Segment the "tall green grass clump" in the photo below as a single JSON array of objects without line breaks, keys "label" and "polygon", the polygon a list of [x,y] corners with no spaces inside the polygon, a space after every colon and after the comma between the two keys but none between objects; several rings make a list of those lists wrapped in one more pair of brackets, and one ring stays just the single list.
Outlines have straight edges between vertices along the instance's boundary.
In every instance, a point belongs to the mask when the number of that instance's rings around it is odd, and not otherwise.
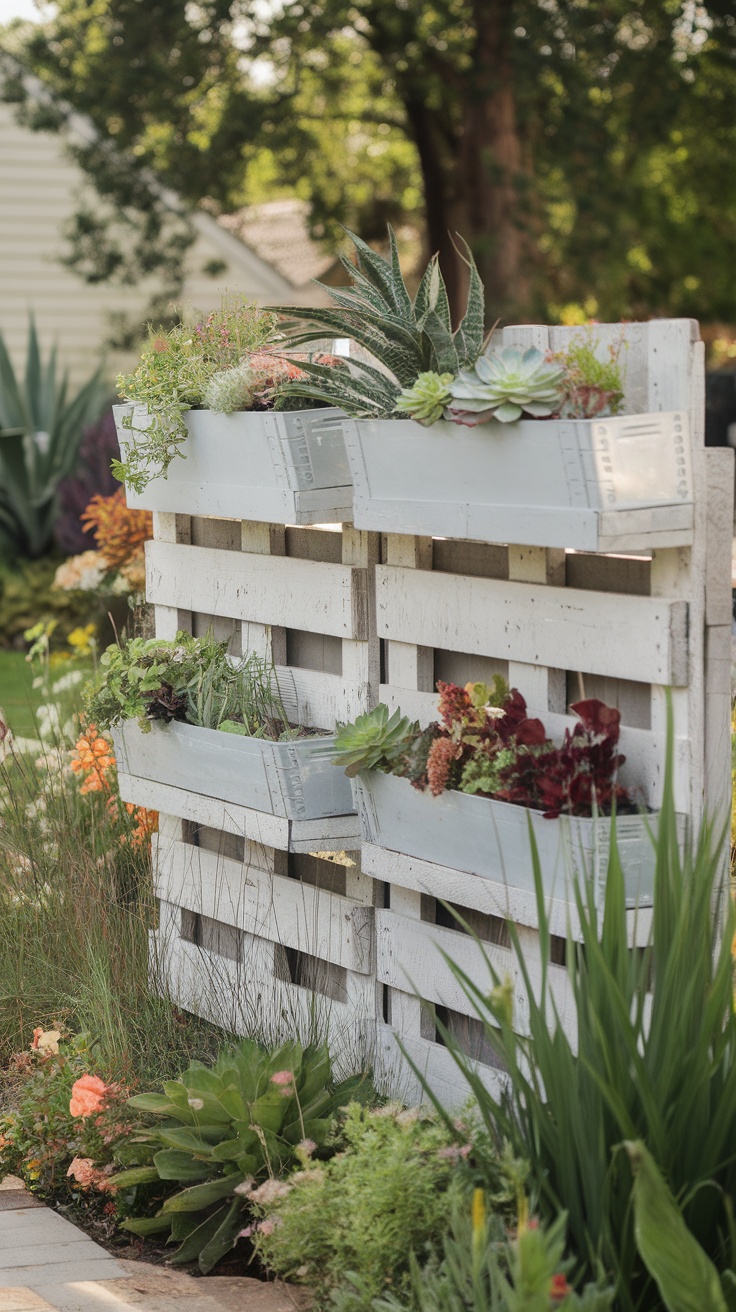
[{"label": "tall green grass clump", "polygon": [[149,968],[149,931],[155,924],[156,908],[151,874],[150,843],[141,812],[129,813],[116,794],[113,763],[111,789],[84,789],[84,772],[72,772],[73,749],[60,737],[54,745],[46,743],[37,760],[9,753],[0,769],[0,1064],[29,1045],[35,1027],[51,1028],[59,1020],[70,1030],[88,1032],[95,1037],[100,1065],[114,1077],[133,1084],[168,1077],[174,1064],[185,1064],[193,1056],[210,1056],[216,1048],[215,1031],[172,1007]]},{"label": "tall green grass clump", "polygon": [[509,1074],[508,1089],[500,1096],[489,1093],[447,1029],[437,1022],[454,1060],[470,1084],[488,1132],[508,1138],[516,1155],[529,1161],[543,1219],[551,1221],[566,1212],[570,1247],[579,1263],[579,1279],[593,1278],[601,1266],[615,1278],[618,1307],[624,1312],[644,1312],[661,1308],[659,1293],[636,1247],[632,1202],[632,1169],[622,1141],[644,1142],[680,1203],[687,1227],[719,1271],[731,1265],[732,1200],[736,1197],[736,1022],[731,944],[736,923],[731,902],[725,900],[725,845],[711,824],[704,824],[698,837],[679,847],[672,778],[672,726],[670,713],[668,758],[657,844],[652,921],[646,947],[629,947],[623,874],[613,830],[603,914],[596,909],[592,882],[576,891],[581,942],[568,938],[568,968],[577,1051],[562,1026],[549,983],[551,940],[537,850],[534,856],[542,982],[533,980],[513,926],[509,926],[529,1002],[529,1037],[514,1033],[512,989],[487,960],[491,988],[480,988],[450,958],[446,960]]}]

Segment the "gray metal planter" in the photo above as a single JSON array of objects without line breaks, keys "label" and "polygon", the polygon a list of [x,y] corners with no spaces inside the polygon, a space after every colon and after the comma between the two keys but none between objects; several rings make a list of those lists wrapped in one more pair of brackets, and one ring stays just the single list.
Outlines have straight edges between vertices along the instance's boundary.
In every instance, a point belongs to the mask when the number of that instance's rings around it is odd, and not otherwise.
[{"label": "gray metal planter", "polygon": [[279,743],[176,722],[168,725],[153,724],[150,733],[143,733],[135,721],[127,721],[113,731],[114,749],[120,770],[126,774],[296,821],[318,819],[355,813],[349,781],[324,756],[324,745],[330,738],[315,737]]},{"label": "gray metal planter", "polygon": [[643,550],[692,542],[693,492],[688,416],[684,412],[625,416],[594,421],[524,420],[510,425],[492,421],[472,429],[444,421],[425,427],[408,420],[358,420],[345,423],[345,438],[354,487],[354,522],[356,527],[378,531],[596,551]]},{"label": "gray metal planter", "polygon": [[[302,524],[349,521],[352,517],[352,487],[343,434],[344,417],[336,409],[220,414],[207,410],[191,410],[184,415],[188,434],[180,449],[184,458],[174,457],[166,477],[155,477],[140,494],[127,489],[127,503],[135,508],[269,522]],[[126,404],[113,407],[121,450],[125,452],[132,442],[131,430],[123,425],[123,417],[132,416],[134,427],[144,429],[150,421],[145,406]]]},{"label": "gray metal planter", "polygon": [[[353,782],[364,841],[441,866],[469,873],[532,893],[535,888],[529,830],[530,820],[538,849],[545,895],[572,901],[574,879],[585,874],[594,876],[599,903],[605,890],[611,823],[609,818],[562,817],[552,821],[524,807],[449,790],[436,798],[414,789],[408,780],[376,771],[363,773]],[[627,906],[648,904],[652,898],[655,854],[649,831],[657,835],[657,816],[623,815],[617,819],[617,840],[625,878]]]}]

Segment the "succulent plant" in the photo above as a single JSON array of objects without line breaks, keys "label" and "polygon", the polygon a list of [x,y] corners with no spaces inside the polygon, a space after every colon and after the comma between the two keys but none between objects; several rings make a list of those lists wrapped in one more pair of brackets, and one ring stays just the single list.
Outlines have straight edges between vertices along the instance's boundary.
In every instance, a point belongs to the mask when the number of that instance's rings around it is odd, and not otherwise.
[{"label": "succulent plant", "polygon": [[396,411],[426,425],[430,425],[442,417],[445,408],[451,400],[450,385],[453,381],[453,375],[449,373],[440,374],[428,371],[420,373],[412,387],[402,389],[396,404]]},{"label": "succulent plant", "polygon": [[390,716],[387,705],[380,704],[372,711],[358,716],[355,722],[338,726],[336,740],[328,749],[334,763],[344,767],[346,775],[353,777],[363,770],[375,769],[388,764],[408,745],[410,740],[419,730],[418,724],[412,722],[397,710]]},{"label": "succulent plant", "polygon": [[288,384],[283,392],[318,399],[325,405],[338,405],[351,416],[381,418],[393,415],[402,388],[412,388],[421,372],[453,375],[476,360],[482,350],[484,331],[484,290],[468,246],[463,257],[468,269],[468,294],[466,312],[458,328],[453,332],[447,292],[436,255],[430,260],[413,301],[401,273],[395,234],[389,225],[390,258],[383,257],[354,234],[348,233],[356,249],[357,264],[340,257],[353,285],[348,288],[323,287],[335,303],[335,308],[292,306],[271,307],[289,319],[285,326],[290,348],[325,338],[325,334],[350,338],[376,361],[378,366],[351,359],[350,369],[333,372],[313,361],[302,365],[309,379]]},{"label": "succulent plant", "polygon": [[202,394],[202,403],[204,408],[220,413],[230,413],[251,408],[254,396],[254,379],[249,360],[245,360],[236,366],[216,373],[207,381]]},{"label": "succulent plant", "polygon": [[462,369],[450,387],[452,399],[447,411],[447,417],[459,423],[472,426],[494,419],[506,423],[519,419],[523,412],[538,418],[553,415],[562,405],[565,368],[559,364],[548,361],[542,352],[533,347],[525,351],[512,347],[506,347],[487,355],[481,355],[470,369]]}]

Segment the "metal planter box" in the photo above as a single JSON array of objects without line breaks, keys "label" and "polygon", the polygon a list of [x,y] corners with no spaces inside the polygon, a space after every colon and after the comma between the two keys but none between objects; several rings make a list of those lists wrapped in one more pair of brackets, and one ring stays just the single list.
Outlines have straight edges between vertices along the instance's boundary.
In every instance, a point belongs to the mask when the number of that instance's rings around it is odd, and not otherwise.
[{"label": "metal planter box", "polygon": [[640,550],[691,543],[693,523],[693,482],[688,417],[683,411],[585,421],[523,420],[510,425],[492,421],[473,429],[444,421],[426,427],[409,420],[362,420],[345,422],[345,437],[354,488],[354,524],[359,528],[387,532],[597,551]]},{"label": "metal planter box", "polygon": [[[527,892],[535,892],[529,826],[531,822],[538,849],[545,895],[563,900],[574,900],[574,881],[586,875],[594,877],[598,902],[602,902],[605,886],[611,822],[607,817],[545,819],[540,812],[512,804],[450,790],[435,798],[412,787],[408,780],[377,771],[363,773],[353,782],[364,841],[445,867],[470,873]],[[645,905],[652,901],[655,855],[651,834],[657,835],[657,816],[622,815],[616,820],[617,840],[625,879],[627,906]]]},{"label": "metal planter box", "polygon": [[279,743],[176,722],[167,725],[153,724],[150,733],[143,733],[135,721],[127,721],[113,731],[114,749],[121,772],[294,821],[312,820],[355,813],[349,781],[324,756],[324,745],[330,738],[315,737]]},{"label": "metal planter box", "polygon": [[[139,495],[127,488],[127,504],[134,508],[268,522],[302,524],[351,521],[352,517],[352,487],[343,434],[344,416],[335,409],[221,414],[196,408],[184,414],[188,435],[180,448],[184,459],[175,456],[165,477],[155,477]],[[143,430],[151,420],[145,406],[128,404],[113,407],[121,452],[131,445],[131,430],[123,426],[123,418],[132,414],[134,425]]]}]

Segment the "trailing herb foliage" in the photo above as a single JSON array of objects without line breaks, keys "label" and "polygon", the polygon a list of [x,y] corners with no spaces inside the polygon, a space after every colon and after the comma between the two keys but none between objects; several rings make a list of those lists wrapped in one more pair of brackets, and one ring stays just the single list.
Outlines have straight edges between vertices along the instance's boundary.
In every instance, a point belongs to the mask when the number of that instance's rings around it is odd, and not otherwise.
[{"label": "trailing herb foliage", "polygon": [[[156,1216],[125,1221],[124,1228],[140,1235],[168,1234],[180,1244],[171,1260],[174,1264],[196,1261],[204,1274],[238,1243],[255,1183],[267,1179],[278,1192],[277,1175],[306,1159],[325,1144],[338,1109],[372,1088],[362,1075],[334,1084],[327,1046],[287,1043],[269,1053],[252,1040],[244,1040],[220,1056],[211,1068],[194,1061],[179,1079],[164,1083],[164,1094],[142,1094],[129,1100],[129,1107],[146,1118],[134,1140],[119,1157],[129,1168],[110,1178],[120,1192],[159,1181],[173,1181],[181,1187],[166,1200]],[[146,1128],[151,1116],[161,1119],[155,1129]]]},{"label": "trailing herb foliage", "polygon": [[109,729],[125,720],[136,719],[144,732],[148,732],[155,719],[167,723],[178,720],[205,727],[279,740],[293,735],[278,690],[272,665],[252,653],[233,663],[227,656],[227,641],[216,641],[210,631],[201,639],[180,631],[174,640],[131,638],[121,645],[112,644],[102,655],[97,679],[86,691],[85,707],[88,718],[100,729]]},{"label": "trailing herb foliage", "polygon": [[[202,407],[221,413],[295,408],[295,401],[284,393],[284,384],[306,378],[301,366],[302,357],[287,358],[268,351],[281,342],[276,316],[241,297],[224,296],[221,307],[196,324],[181,323],[168,330],[149,328],[149,340],[136,371],[116,379],[120,396],[143,409],[123,416],[122,425],[131,434],[124,460],[112,460],[115,475],[139,493],[154,476],[165,475],[188,433],[184,416],[191,408]],[[314,359],[322,368],[335,368],[342,363],[332,356],[318,353]]]},{"label": "trailing herb foliage", "polygon": [[[514,1029],[514,991],[510,980],[501,977],[487,953],[488,987],[477,986],[452,959],[444,958],[509,1076],[505,1096],[491,1094],[439,1016],[436,1022],[451,1055],[468,1082],[488,1130],[507,1136],[515,1152],[529,1161],[543,1216],[551,1222],[566,1210],[570,1241],[585,1274],[594,1277],[600,1261],[615,1279],[617,1306],[624,1312],[659,1312],[662,1298],[646,1267],[654,1268],[655,1257],[647,1247],[638,1252],[631,1201],[632,1173],[626,1153],[615,1150],[622,1140],[644,1141],[667,1180],[690,1231],[719,1272],[733,1267],[731,1201],[736,1195],[736,1015],[734,1011],[732,943],[736,914],[723,889],[726,875],[725,846],[710,824],[680,852],[672,783],[673,737],[670,708],[667,765],[658,831],[651,931],[645,947],[631,951],[623,874],[613,827],[603,911],[598,910],[592,880],[575,891],[580,944],[569,938],[567,966],[572,1001],[563,1026],[551,984],[552,943],[538,854],[533,844],[541,976],[532,976],[513,923],[508,925],[529,1008],[522,1036]],[[707,1300],[687,1302],[684,1297],[671,1308],[706,1308]],[[419,1070],[415,1071],[438,1108],[439,1102]]]},{"label": "trailing herb foliage", "polygon": [[450,788],[540,810],[551,819],[563,814],[587,815],[634,809],[627,792],[617,781],[618,770],[625,758],[617,752],[621,713],[592,698],[571,705],[579,721],[558,746],[548,737],[540,719],[528,717],[525,700],[516,689],[510,690],[502,676],[496,675],[492,686],[472,682],[463,687],[438,681],[440,719],[423,730],[396,711],[390,716],[384,704],[350,724],[339,726],[335,744],[328,749],[336,764],[343,765],[349,777],[372,768],[409,778],[414,787],[437,796]]}]

